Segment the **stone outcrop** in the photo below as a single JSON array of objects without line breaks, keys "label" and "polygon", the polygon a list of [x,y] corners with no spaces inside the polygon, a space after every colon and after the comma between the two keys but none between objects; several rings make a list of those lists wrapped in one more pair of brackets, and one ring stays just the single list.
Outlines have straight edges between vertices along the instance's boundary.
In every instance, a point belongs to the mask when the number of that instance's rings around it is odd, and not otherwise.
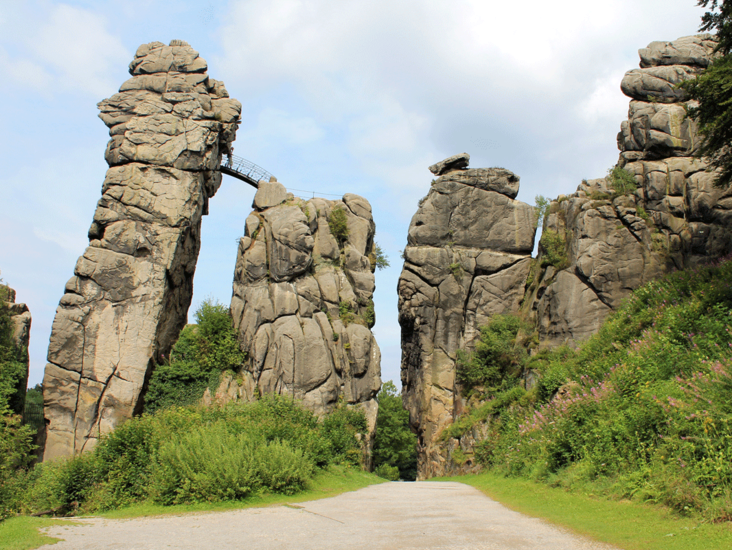
[{"label": "stone outcrop", "polygon": [[401,369],[403,401],[410,413],[410,422],[418,437],[418,469],[420,479],[444,473],[444,462],[437,440],[441,432],[461,409],[461,396],[455,380],[456,351],[460,349],[469,349],[479,333],[477,329],[495,314],[518,312],[531,266],[535,231],[535,208],[515,200],[519,186],[519,178],[510,171],[498,168],[470,169],[463,167],[446,171],[434,181],[428,195],[423,199],[409,227],[408,244],[404,252],[404,267],[398,283],[399,303],[399,320],[402,332],[402,360]]},{"label": "stone outcrop", "polygon": [[574,194],[560,197],[550,204],[544,228],[560,247],[560,262],[550,259],[544,244],[550,244],[545,236],[541,242],[539,259],[525,305],[526,315],[536,322],[541,345],[574,344],[594,334],[607,316],[633,290],[664,273],[692,266],[729,252],[732,248],[732,191],[713,188],[714,176],[703,161],[692,156],[699,141],[694,122],[686,116],[687,99],[683,90],[675,85],[694,76],[711,62],[714,43],[707,34],[668,42],[654,42],[639,51],[642,68],[629,71],[623,78],[621,90],[631,98],[628,119],[622,123],[618,139],[620,154],[618,165],[635,177],[635,185],[626,190],[618,190],[611,177],[583,182]]},{"label": "stone outcrop", "polygon": [[[708,34],[654,43],[640,50],[641,66],[626,73],[620,88],[631,99],[627,121],[623,121],[617,140],[620,153],[618,165],[604,178],[581,182],[576,192],[551,201],[545,216],[538,258],[529,258],[534,228],[530,208],[515,201],[519,180],[509,172],[482,175],[481,171],[448,168],[460,155],[434,165],[437,174],[448,165],[447,173],[438,178],[412,221],[399,288],[402,335],[402,368],[403,398],[419,440],[419,478],[472,471],[472,445],[488,436],[489,422],[479,424],[459,438],[440,441],[441,432],[470,406],[455,385],[455,349],[470,350],[477,328],[496,313],[517,312],[535,328],[532,350],[564,344],[575,345],[596,333],[605,319],[634,289],[663,274],[707,261],[732,252],[732,191],[713,187],[714,174],[694,154],[699,142],[695,123],[686,116],[690,103],[679,83],[695,76],[712,62],[714,42]],[[536,382],[538,372],[523,372],[527,387]]]},{"label": "stone outcrop", "polygon": [[18,351],[18,359],[23,365],[23,372],[16,377],[15,393],[10,397],[9,404],[11,410],[17,414],[22,414],[25,401],[25,396],[29,370],[29,360],[28,351],[32,318],[27,305],[23,303],[16,303],[16,292],[12,288],[2,285],[0,289],[0,299],[4,302],[3,307],[7,308],[12,326],[12,339]]},{"label": "stone outcrop", "polygon": [[331,410],[340,400],[363,408],[369,422],[369,431],[373,434],[377,409],[375,397],[380,387],[380,350],[370,330],[375,320],[372,296],[375,288],[374,224],[369,203],[359,195],[347,194],[335,201],[316,198],[305,201],[288,194],[281,183],[261,181],[254,199],[254,210],[245,220],[245,236],[240,239],[234,278],[231,310],[241,349],[247,353],[244,381],[237,390],[230,384],[217,392],[223,399],[238,398],[251,399],[255,392],[285,394],[301,400],[306,407],[321,415]]},{"label": "stone outcrop", "polygon": [[117,94],[99,103],[100,117],[110,129],[110,139],[105,155],[109,168],[89,232],[89,246],[78,261],[58,307],[51,334],[44,380],[44,404],[48,428],[44,459],[78,453],[90,449],[100,434],[112,430],[119,422],[141,410],[144,389],[154,364],[168,351],[184,325],[191,299],[193,278],[200,242],[201,217],[207,213],[208,203],[221,184],[220,161],[234,139],[241,108],[240,102],[230,98],[222,82],[207,77],[207,64],[186,42],[175,40],[167,46],[159,42],[141,45],[129,67],[132,77],[123,84]]}]

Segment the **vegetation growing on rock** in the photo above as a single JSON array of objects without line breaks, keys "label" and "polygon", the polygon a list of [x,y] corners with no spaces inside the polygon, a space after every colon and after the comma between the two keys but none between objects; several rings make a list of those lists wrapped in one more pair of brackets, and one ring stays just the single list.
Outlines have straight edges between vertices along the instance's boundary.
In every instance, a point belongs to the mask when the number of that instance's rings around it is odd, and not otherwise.
[{"label": "vegetation growing on rock", "polygon": [[[487,436],[476,446],[475,459],[487,467],[508,475],[528,477],[556,485],[664,504],[682,513],[701,513],[712,519],[732,519],[732,350],[732,261],[728,258],[718,263],[672,274],[639,288],[624,305],[608,317],[598,334],[573,351],[565,346],[524,359],[523,368],[505,373],[501,382],[507,389],[486,395],[490,399],[455,422],[443,437],[459,437],[478,425],[487,425]],[[527,391],[524,386],[528,372],[540,372],[539,382]]]},{"label": "vegetation growing on rock", "polygon": [[181,332],[168,357],[153,372],[145,398],[145,411],[150,412],[176,405],[190,405],[199,401],[208,386],[217,387],[221,373],[228,370],[234,372],[240,369],[246,356],[239,348],[229,311],[226,306],[206,299],[194,315],[197,324],[186,326]]}]

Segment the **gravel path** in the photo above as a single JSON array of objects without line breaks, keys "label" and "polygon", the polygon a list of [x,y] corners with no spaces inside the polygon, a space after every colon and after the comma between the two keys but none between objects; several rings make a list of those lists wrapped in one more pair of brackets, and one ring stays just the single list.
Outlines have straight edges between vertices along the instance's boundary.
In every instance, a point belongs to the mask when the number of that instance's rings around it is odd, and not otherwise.
[{"label": "gravel path", "polygon": [[69,521],[69,525],[48,528],[48,534],[65,540],[42,548],[50,550],[124,549],[129,550],[176,549],[217,550],[237,549],[258,550],[282,549],[295,550],[368,549],[519,550],[613,550],[613,547],[574,535],[542,521],[511,511],[469,486],[452,482],[426,482],[404,483],[395,482],[376,485],[330,498],[291,505],[223,512],[117,520],[95,518]]}]

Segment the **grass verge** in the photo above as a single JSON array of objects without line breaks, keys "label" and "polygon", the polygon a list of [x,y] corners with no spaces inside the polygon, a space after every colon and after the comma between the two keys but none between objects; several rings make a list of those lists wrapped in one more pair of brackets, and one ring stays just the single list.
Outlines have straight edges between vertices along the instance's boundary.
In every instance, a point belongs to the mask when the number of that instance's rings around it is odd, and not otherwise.
[{"label": "grass verge", "polygon": [[[381,483],[387,481],[372,474],[355,469],[336,466],[332,466],[318,474],[307,486],[305,490],[295,495],[267,494],[254,496],[241,501],[234,501],[168,506],[142,504],[99,514],[95,516],[111,519],[125,519],[149,516],[174,515],[223,511],[301,502],[333,497],[345,492],[354,491],[370,485]],[[67,523],[60,520],[35,518],[20,516],[0,522],[0,550],[31,550],[43,545],[56,543],[59,539],[40,534],[38,529]]]},{"label": "grass verge", "polygon": [[541,518],[585,536],[614,545],[625,550],[727,550],[732,547],[732,526],[728,523],[709,524],[693,518],[680,518],[663,508],[626,501],[612,501],[588,495],[570,493],[563,489],[551,487],[525,479],[508,478],[489,472],[473,475],[439,478],[440,481],[454,481],[473,486],[495,500],[520,513]]}]

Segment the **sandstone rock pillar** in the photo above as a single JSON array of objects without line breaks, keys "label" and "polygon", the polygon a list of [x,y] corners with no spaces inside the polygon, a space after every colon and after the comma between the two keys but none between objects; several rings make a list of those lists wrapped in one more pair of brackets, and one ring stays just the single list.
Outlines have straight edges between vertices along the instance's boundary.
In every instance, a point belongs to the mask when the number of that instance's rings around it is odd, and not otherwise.
[{"label": "sandstone rock pillar", "polygon": [[345,194],[341,200],[312,199],[305,201],[288,194],[282,183],[261,181],[254,202],[254,210],[246,219],[244,236],[240,240],[234,278],[231,310],[241,348],[249,354],[240,391],[242,398],[252,398],[257,387],[262,393],[274,393],[292,396],[319,415],[327,413],[341,400],[364,410],[369,424],[369,435],[374,433],[377,409],[376,395],[380,387],[380,350],[370,329],[375,321],[373,298],[375,259],[374,240],[375,226],[368,200],[353,194]]},{"label": "sandstone rock pillar", "polygon": [[208,201],[221,185],[220,162],[234,139],[241,109],[240,102],[230,98],[222,83],[207,77],[207,63],[186,42],[175,40],[167,46],[159,42],[141,45],[129,67],[132,77],[121,86],[120,92],[99,103],[100,117],[109,128],[111,137],[105,155],[109,166],[89,233],[89,245],[76,264],[73,277],[68,281],[53,324],[44,379],[44,399],[47,433],[44,460],[90,450],[98,437],[141,409],[144,389],[156,360],[167,353],[185,322],[192,295],[193,276],[199,249],[201,217],[207,213]]},{"label": "sandstone rock pillar", "polygon": [[535,213],[533,207],[515,200],[519,187],[519,178],[510,171],[498,168],[468,169],[468,155],[457,155],[429,168],[437,177],[410,224],[403,271],[398,282],[399,304],[399,320],[402,332],[402,354],[401,373],[404,403],[410,414],[410,423],[418,435],[418,477],[422,479],[444,474],[444,458],[439,454],[438,441],[441,432],[460,411],[460,397],[455,378],[456,350],[470,347],[478,334],[478,327],[485,324],[491,315],[518,311],[530,268],[535,231]]}]

